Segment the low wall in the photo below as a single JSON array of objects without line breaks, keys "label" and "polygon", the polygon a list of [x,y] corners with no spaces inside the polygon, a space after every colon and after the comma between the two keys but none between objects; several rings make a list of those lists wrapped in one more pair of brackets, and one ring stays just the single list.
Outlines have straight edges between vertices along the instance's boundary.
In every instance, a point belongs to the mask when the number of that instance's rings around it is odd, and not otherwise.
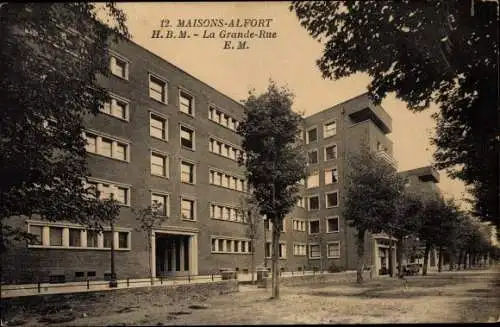
[{"label": "low wall", "polygon": [[138,305],[145,302],[170,304],[185,301],[200,301],[216,295],[232,293],[239,291],[237,280],[229,280],[216,282],[199,284],[190,284],[171,286],[142,287],[104,291],[74,293],[66,294],[54,294],[30,296],[2,299],[1,307],[2,313],[6,316],[11,316],[20,310],[24,311],[42,313],[53,308],[58,308],[82,306],[105,305],[112,302],[119,301],[125,305],[131,306]]},{"label": "low wall", "polygon": [[[297,286],[311,284],[327,283],[336,284],[344,284],[351,283],[356,281],[356,272],[340,272],[338,273],[331,273],[311,275],[300,276],[294,276],[284,277],[280,278],[280,285],[287,286]],[[363,274],[363,280],[370,280],[370,272],[366,270]]]}]

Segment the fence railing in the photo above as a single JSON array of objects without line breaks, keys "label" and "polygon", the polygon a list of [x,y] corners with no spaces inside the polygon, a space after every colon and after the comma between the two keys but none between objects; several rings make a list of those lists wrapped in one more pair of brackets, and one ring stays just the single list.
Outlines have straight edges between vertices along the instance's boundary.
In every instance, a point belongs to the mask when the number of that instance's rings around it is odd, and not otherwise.
[{"label": "fence railing", "polygon": [[101,291],[117,289],[141,287],[154,286],[165,286],[189,284],[206,283],[216,282],[222,279],[221,275],[217,274],[209,275],[197,275],[175,276],[163,276],[151,278],[134,279],[130,278],[117,280],[117,287],[110,287],[110,280],[88,280],[81,282],[49,283],[43,283],[39,282],[31,284],[19,284],[1,285],[1,293],[2,297],[12,297],[45,294],[73,293],[76,292]]},{"label": "fence railing", "polygon": [[[2,297],[12,297],[36,295],[47,294],[58,294],[97,291],[104,291],[116,289],[143,287],[171,286],[176,285],[206,283],[217,282],[224,279],[221,272],[208,275],[163,276],[135,279],[129,278],[117,280],[117,287],[110,287],[110,280],[90,280],[74,282],[55,283],[43,282],[38,282],[30,284],[17,284],[1,285],[1,293]],[[327,274],[343,274],[354,273],[354,271],[331,272],[320,270],[299,270],[295,271],[280,271],[280,277],[284,278],[298,276],[311,276]],[[252,273],[243,273],[237,272],[235,275],[238,281],[244,282],[252,280]],[[257,271],[254,275],[254,280],[257,280],[258,274]],[[267,276],[271,279],[272,273],[268,271]]]}]

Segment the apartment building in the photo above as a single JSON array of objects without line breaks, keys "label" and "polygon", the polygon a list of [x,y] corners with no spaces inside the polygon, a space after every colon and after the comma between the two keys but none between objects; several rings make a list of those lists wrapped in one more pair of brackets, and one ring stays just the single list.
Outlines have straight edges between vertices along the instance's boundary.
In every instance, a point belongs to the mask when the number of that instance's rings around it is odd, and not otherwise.
[{"label": "apartment building", "polygon": [[[243,106],[182,70],[131,41],[122,41],[111,45],[110,77],[99,80],[111,95],[111,101],[103,105],[100,115],[85,120],[90,183],[96,187],[104,198],[113,195],[123,206],[113,234],[109,225],[103,233],[64,221],[54,223],[33,219],[25,221],[25,230],[38,236],[39,242],[14,248],[2,260],[2,280],[6,282],[31,282],[35,280],[67,281],[108,278],[110,274],[110,251],[112,239],[116,245],[115,264],[118,278],[142,278],[148,275],[151,264],[153,276],[203,275],[229,268],[244,271],[251,268],[251,251],[254,246],[257,264],[264,264],[271,256],[271,225],[265,220],[257,233],[264,236],[252,245],[244,218],[239,209],[248,187],[243,168],[238,165],[237,158],[243,155],[240,137],[235,130],[244,117]],[[391,131],[392,120],[382,107],[373,104],[365,93],[354,98],[305,118],[301,134],[307,152],[309,176],[302,184],[302,197],[285,220],[280,249],[281,266],[284,271],[315,267],[326,270],[333,265],[343,269],[356,269],[355,230],[349,227],[341,215],[347,154],[365,144],[395,165],[392,155],[392,143],[387,136]],[[137,230],[138,223],[133,210],[149,206],[154,202],[160,204],[161,225],[154,227],[150,254],[146,233]],[[372,235],[366,244],[368,265],[376,262],[377,250],[387,239],[383,235]]]},{"label": "apartment building", "polygon": [[[289,248],[295,254],[283,263],[295,271],[300,265],[326,270],[334,267],[350,270],[357,268],[355,229],[348,226],[347,222],[341,214],[345,189],[345,173],[349,154],[356,152],[363,146],[383,157],[395,166],[397,162],[392,158],[393,142],[386,136],[391,132],[392,120],[382,107],[374,104],[365,93],[305,118],[303,129],[303,138],[307,155],[309,175],[303,186],[303,197],[298,206],[290,216],[286,224],[288,229],[283,238],[284,243],[294,243]],[[376,259],[372,257],[372,248],[386,241],[384,234],[377,236],[369,236],[366,245],[366,266],[371,265]]]}]

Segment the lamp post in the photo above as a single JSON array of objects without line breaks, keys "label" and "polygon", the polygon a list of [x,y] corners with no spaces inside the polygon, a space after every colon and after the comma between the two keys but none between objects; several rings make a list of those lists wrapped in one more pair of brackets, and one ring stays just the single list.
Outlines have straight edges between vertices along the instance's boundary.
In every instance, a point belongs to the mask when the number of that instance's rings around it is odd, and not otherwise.
[{"label": "lamp post", "polygon": [[[110,288],[115,288],[118,286],[116,273],[115,268],[115,233],[114,222],[115,218],[113,217],[110,222],[111,228],[111,273],[109,285]],[[111,193],[111,199],[113,202],[114,198],[114,193],[115,192]]]}]

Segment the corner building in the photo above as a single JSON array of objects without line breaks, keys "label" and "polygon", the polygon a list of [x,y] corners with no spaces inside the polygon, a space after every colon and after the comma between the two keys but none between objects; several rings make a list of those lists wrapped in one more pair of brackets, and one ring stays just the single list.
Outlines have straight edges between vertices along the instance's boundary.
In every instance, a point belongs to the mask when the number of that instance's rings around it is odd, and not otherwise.
[{"label": "corner building", "polygon": [[[363,94],[305,118],[302,135],[307,155],[309,176],[303,184],[303,197],[285,225],[290,233],[283,238],[289,243],[293,243],[292,254],[285,264],[289,270],[297,270],[301,266],[323,270],[355,270],[357,265],[355,229],[350,227],[341,214],[345,189],[345,179],[348,154],[359,151],[361,147],[367,147],[387,160],[396,167],[396,163],[393,157],[393,142],[386,136],[391,132],[392,120],[382,107],[372,103],[367,94]],[[386,235],[368,235],[365,247],[365,263],[368,267],[377,263],[380,255],[377,249],[389,240]],[[295,228],[302,225],[294,220],[306,222],[304,228]]]},{"label": "corner building", "polygon": [[[244,106],[129,40],[111,44],[110,76],[99,81],[109,91],[112,101],[103,105],[100,115],[88,117],[85,123],[90,176],[89,182],[98,188],[102,197],[113,196],[123,204],[113,235],[108,225],[103,234],[65,221],[51,223],[35,219],[26,220],[24,226],[27,231],[38,236],[40,242],[15,246],[2,260],[2,280],[6,283],[27,283],[35,281],[70,281],[104,279],[110,276],[110,251],[112,238],[116,245],[115,263],[118,279],[148,277],[150,263],[154,276],[206,275],[227,267],[244,272],[251,268],[251,250],[254,245],[257,265],[265,264],[271,255],[271,225],[265,221],[258,232],[261,237],[252,245],[248,236],[248,228],[238,210],[247,188],[243,167],[238,166],[237,157],[242,154],[241,139],[235,130],[244,117]],[[344,269],[356,269],[355,231],[347,225],[341,214],[346,155],[366,144],[392,163],[392,143],[387,136],[391,129],[391,117],[379,106],[375,106],[364,94],[305,118],[301,134],[307,151],[309,177],[302,184],[302,197],[285,221],[281,242],[280,253],[282,270],[325,269],[335,266]],[[145,232],[137,231],[138,223],[132,209],[147,207],[155,201],[161,204],[160,213],[164,219],[161,225],[154,228],[150,255]],[[372,236],[366,245],[368,253],[376,253],[370,250],[384,240],[384,236]],[[373,264],[375,258],[367,255],[367,264]]]}]

